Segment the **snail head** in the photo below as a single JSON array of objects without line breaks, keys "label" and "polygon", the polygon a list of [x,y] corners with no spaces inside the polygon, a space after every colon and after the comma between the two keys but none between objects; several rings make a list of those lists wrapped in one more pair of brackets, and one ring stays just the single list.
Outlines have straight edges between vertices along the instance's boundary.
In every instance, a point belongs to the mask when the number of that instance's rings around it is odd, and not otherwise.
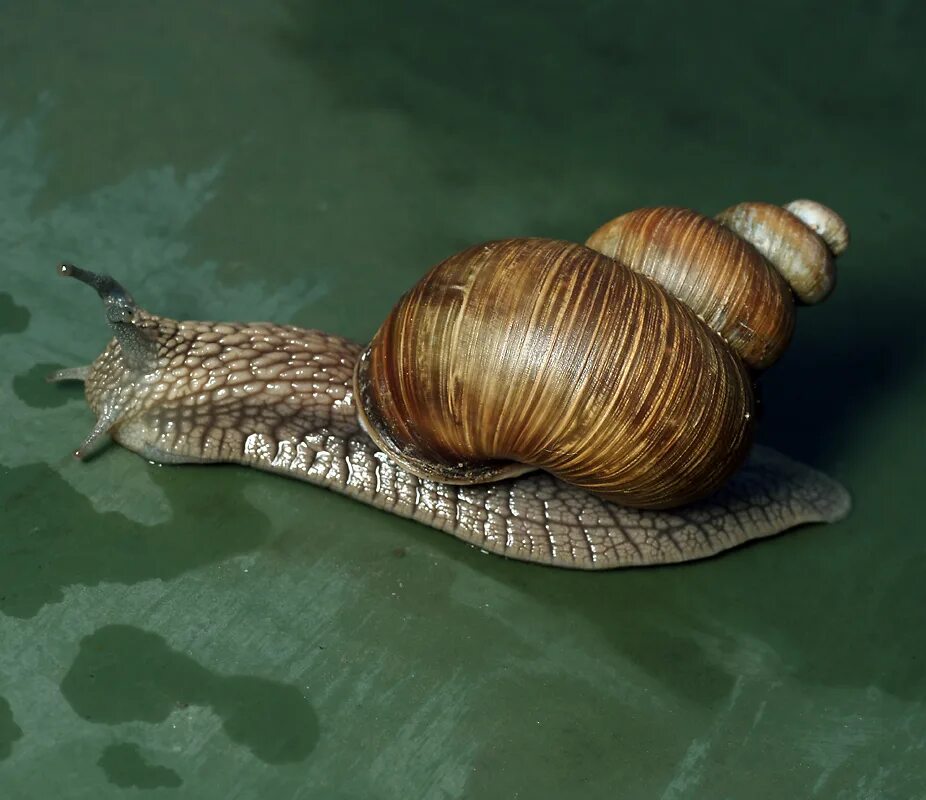
[{"label": "snail head", "polygon": [[57,267],[58,275],[74,278],[92,287],[103,301],[106,319],[115,337],[99,357],[90,365],[59,370],[48,377],[49,381],[79,380],[85,383],[88,402],[97,415],[97,420],[89,435],[75,452],[76,458],[83,459],[90,455],[111,431],[135,419],[144,412],[158,373],[159,340],[163,338],[166,321],[140,309],[128,291],[112,277],[95,273],[64,262]]}]

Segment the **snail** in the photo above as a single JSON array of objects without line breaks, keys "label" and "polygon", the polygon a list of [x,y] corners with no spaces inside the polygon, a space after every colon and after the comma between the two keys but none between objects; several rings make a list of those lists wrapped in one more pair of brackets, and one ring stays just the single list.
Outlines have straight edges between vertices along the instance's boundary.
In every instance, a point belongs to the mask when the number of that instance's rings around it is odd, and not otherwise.
[{"label": "snail", "polygon": [[600,227],[584,245],[540,238],[502,240],[474,246],[439,263],[400,300],[366,347],[320,331],[279,324],[177,321],[146,312],[116,280],[63,263],[58,271],[92,286],[101,297],[114,338],[91,365],[57,371],[49,380],[80,380],[97,422],[75,455],[86,459],[107,436],[152,461],[162,463],[235,462],[318,484],[453,534],[489,552],[555,566],[592,569],[677,562],[701,558],[806,522],[839,520],[850,508],[846,490],[824,475],[752,442],[755,428],[754,377],[778,358],[792,336],[795,302],[816,303],[833,290],[835,258],[849,242],[846,226],[834,211],[810,200],[784,206],[744,202],[711,219],[686,209],[658,208],[630,212]]}]

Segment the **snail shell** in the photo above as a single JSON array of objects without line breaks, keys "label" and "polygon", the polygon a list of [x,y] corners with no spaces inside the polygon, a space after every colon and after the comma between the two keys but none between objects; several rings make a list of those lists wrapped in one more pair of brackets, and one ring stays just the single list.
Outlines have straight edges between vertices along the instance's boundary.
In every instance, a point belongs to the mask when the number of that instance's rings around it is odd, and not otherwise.
[{"label": "snail shell", "polygon": [[542,239],[499,241],[466,250],[435,267],[395,308],[359,360],[355,386],[363,425],[377,444],[411,471],[443,482],[482,483],[540,467],[567,482],[629,506],[658,508],[686,502],[711,492],[742,462],[751,439],[753,400],[747,372],[730,350],[688,309],[648,279],[581,245]]},{"label": "snail shell", "polygon": [[686,209],[660,208],[637,210],[605,224],[588,239],[588,247],[546,239],[503,240],[473,247],[442,262],[402,298],[359,358],[355,379],[359,419],[366,433],[395,461],[418,476],[448,483],[481,483],[541,469],[566,482],[618,503],[646,509],[683,505],[713,492],[743,461],[753,436],[754,398],[746,367],[757,369],[773,364],[788,344],[794,327],[794,301],[785,277],[755,245],[735,232],[746,211],[751,215],[750,239],[783,242],[773,254],[783,261],[789,243],[812,240],[825,250],[825,268],[831,272],[832,260],[823,240],[788,210],[766,204],[744,204],[722,218],[729,226]]}]

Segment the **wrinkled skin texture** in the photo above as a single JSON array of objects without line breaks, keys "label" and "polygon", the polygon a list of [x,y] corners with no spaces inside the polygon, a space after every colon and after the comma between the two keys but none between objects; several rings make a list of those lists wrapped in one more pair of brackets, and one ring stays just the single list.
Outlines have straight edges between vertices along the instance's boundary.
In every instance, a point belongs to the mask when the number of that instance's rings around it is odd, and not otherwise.
[{"label": "wrinkled skin texture", "polygon": [[[86,399],[100,420],[78,454],[90,453],[108,433],[115,441],[151,460],[166,463],[235,462],[316,484],[452,534],[486,551],[522,560],[570,568],[597,569],[670,563],[702,558],[803,523],[835,520],[847,514],[850,502],[844,490],[828,477],[764,448],[756,447],[749,461],[721,491],[704,501],[668,512],[627,509],[604,501],[539,472],[500,482],[466,487],[419,479],[395,465],[358,426],[351,385],[359,345],[322,332],[266,323],[177,322],[136,309],[131,320],[90,367],[64,370],[52,378],[86,380]],[[147,364],[137,365],[138,341],[154,344]]]}]

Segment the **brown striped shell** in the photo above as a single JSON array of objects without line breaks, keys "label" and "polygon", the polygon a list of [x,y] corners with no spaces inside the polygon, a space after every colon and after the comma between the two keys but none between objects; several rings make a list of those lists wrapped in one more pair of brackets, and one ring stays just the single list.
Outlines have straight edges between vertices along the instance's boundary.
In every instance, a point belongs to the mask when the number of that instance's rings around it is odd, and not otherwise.
[{"label": "brown striped shell", "polygon": [[723,225],[694,211],[683,208],[657,207],[629,212],[605,224],[588,238],[587,246],[614,258],[655,281],[690,308],[710,327],[721,335],[748,366],[764,369],[777,359],[789,343],[794,327],[794,303],[786,281],[751,244]]},{"label": "brown striped shell", "polygon": [[765,369],[781,355],[793,334],[796,294],[804,303],[822,299],[833,286],[833,258],[846,247],[849,232],[836,213],[817,203],[801,200],[783,207],[751,202],[732,207],[713,220],[688,209],[663,207],[634,211],[610,221],[590,236],[586,246],[545,239],[502,240],[473,247],[440,263],[401,300],[358,360],[354,386],[360,423],[375,442],[397,462],[416,475],[448,483],[482,483],[540,468],[567,482],[624,505],[655,509],[683,505],[717,489],[744,459],[752,439],[754,398],[747,370]]},{"label": "brown striped shell", "polygon": [[731,350],[685,306],[652,281],[582,245],[544,239],[514,239],[475,246],[442,262],[400,300],[359,360],[354,382],[362,424],[377,444],[403,466],[420,476],[451,483],[485,482],[539,467],[570,483],[625,505],[656,508],[677,505],[711,493],[743,462],[752,437],[753,397],[747,372]]}]

